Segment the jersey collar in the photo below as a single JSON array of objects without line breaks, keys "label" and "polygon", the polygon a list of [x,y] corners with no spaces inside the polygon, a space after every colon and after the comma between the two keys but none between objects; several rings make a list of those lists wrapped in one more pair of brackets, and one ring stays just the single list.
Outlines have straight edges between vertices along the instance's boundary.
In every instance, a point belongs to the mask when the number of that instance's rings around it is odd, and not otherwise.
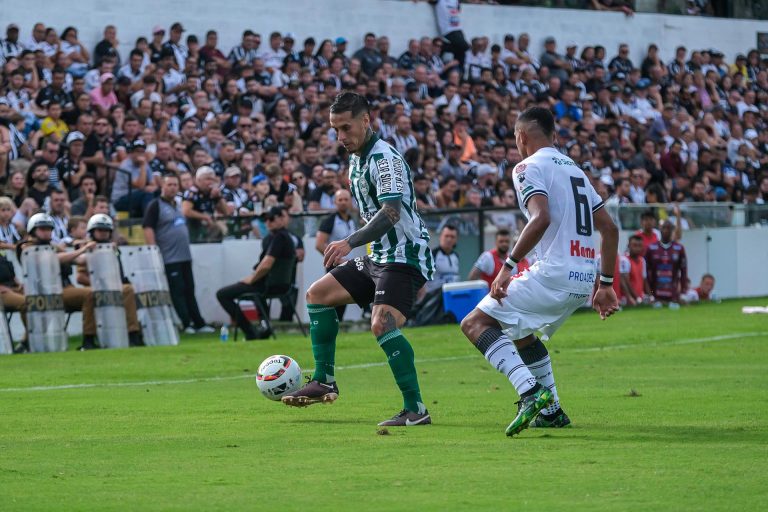
[{"label": "jersey collar", "polygon": [[360,153],[360,161],[363,162],[367,159],[368,154],[379,139],[377,132],[372,132],[372,135],[368,142],[364,145]]}]

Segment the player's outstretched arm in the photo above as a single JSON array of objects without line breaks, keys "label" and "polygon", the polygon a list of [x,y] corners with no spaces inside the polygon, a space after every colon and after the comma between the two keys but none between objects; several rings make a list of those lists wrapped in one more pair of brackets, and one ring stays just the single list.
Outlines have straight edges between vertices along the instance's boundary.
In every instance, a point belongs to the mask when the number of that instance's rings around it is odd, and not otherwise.
[{"label": "player's outstretched arm", "polygon": [[381,209],[375,214],[371,220],[358,230],[345,239],[328,244],[324,256],[324,264],[326,267],[333,266],[340,264],[342,260],[352,249],[366,244],[379,239],[385,235],[400,219],[401,200],[400,197],[382,201]]},{"label": "player's outstretched arm", "polygon": [[610,279],[619,279],[619,276],[613,276],[617,255],[619,234],[618,229],[604,208],[599,208],[593,215],[594,226],[601,233],[601,273],[600,282],[593,299],[593,307],[600,315],[603,320],[618,310],[619,304]]}]

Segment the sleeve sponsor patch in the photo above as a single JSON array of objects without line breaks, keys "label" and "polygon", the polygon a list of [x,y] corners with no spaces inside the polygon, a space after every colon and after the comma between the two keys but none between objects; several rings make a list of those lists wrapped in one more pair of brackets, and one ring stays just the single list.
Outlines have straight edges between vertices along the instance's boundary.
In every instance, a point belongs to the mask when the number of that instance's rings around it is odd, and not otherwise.
[{"label": "sleeve sponsor patch", "polygon": [[398,158],[394,158],[390,159],[385,157],[380,157],[376,162],[378,173],[378,192],[379,196],[389,194],[402,194],[404,186],[404,166],[403,161]]}]

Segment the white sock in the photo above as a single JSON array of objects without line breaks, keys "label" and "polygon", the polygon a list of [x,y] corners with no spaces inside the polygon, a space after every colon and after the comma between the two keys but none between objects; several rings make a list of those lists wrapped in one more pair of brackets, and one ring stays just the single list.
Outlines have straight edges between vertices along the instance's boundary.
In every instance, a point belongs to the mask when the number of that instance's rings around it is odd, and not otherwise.
[{"label": "white sock", "polygon": [[488,329],[478,338],[477,347],[494,368],[506,376],[514,387],[519,396],[536,386],[537,381],[519,355],[513,342],[498,329]]},{"label": "white sock", "polygon": [[558,411],[560,405],[556,388],[551,362],[549,355],[547,355],[542,359],[527,365],[528,368],[539,384],[548,388],[552,391],[554,399],[552,403],[542,410],[542,414],[551,415]]}]

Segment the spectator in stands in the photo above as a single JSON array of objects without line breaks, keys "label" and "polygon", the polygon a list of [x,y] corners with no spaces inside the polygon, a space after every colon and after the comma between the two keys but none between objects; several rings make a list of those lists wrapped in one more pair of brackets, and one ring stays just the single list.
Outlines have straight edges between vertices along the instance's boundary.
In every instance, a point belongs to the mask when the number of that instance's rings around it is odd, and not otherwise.
[{"label": "spectator in stands", "polygon": [[68,228],[69,216],[67,212],[67,196],[63,191],[57,190],[53,190],[49,199],[49,203],[48,212],[54,224],[53,232],[51,241],[53,245],[63,246],[71,243],[72,239],[69,235]]},{"label": "spectator in stands", "polygon": [[210,166],[202,166],[195,172],[195,185],[183,193],[182,211],[189,225],[190,237],[193,241],[220,241],[224,234],[224,228],[214,218],[216,214],[227,215],[227,209],[226,202],[217,184],[216,172]]},{"label": "spectator in stands", "polygon": [[131,216],[141,217],[157,189],[157,184],[151,173],[147,163],[145,142],[139,138],[128,144],[128,157],[120,163],[119,167],[114,179],[111,199],[117,211],[128,211]]},{"label": "spectator in stands", "polygon": [[315,211],[332,210],[334,207],[334,198],[336,193],[340,186],[337,172],[330,168],[325,168],[322,173],[322,179],[321,184],[310,193],[308,207],[308,211]]},{"label": "spectator in stands", "polygon": [[[85,174],[80,181],[76,200],[72,201],[70,210],[72,215],[90,217],[93,208],[97,190],[97,185],[95,177],[89,174]],[[89,215],[89,210],[91,211]]]},{"label": "spectator in stands", "polygon": [[373,77],[376,71],[380,68],[383,63],[383,59],[376,46],[377,41],[374,33],[367,33],[364,37],[364,46],[353,55],[353,58],[360,60],[362,72],[369,77]]},{"label": "spectator in stands", "polygon": [[678,242],[673,241],[674,226],[667,220],[662,223],[660,228],[661,238],[657,241],[649,245],[645,254],[649,287],[655,300],[659,305],[672,303],[679,304],[681,295],[687,291],[688,282],[687,269],[687,260],[684,247]]},{"label": "spectator in stands", "polygon": [[27,178],[27,185],[29,197],[34,201],[34,209],[40,209],[48,207],[48,199],[52,192],[58,189],[51,184],[49,165],[45,160],[37,160],[31,164],[28,171]]},{"label": "spectator in stands", "polygon": [[188,333],[210,333],[214,330],[207,326],[200,312],[195,296],[195,288],[189,234],[185,217],[182,212],[179,194],[181,182],[176,174],[168,174],[162,178],[161,195],[148,205],[142,224],[147,245],[158,245],[162,256],[172,301],[184,329]]},{"label": "spectator in stands", "polygon": [[[245,294],[252,294],[263,297],[267,293],[283,293],[288,291],[288,286],[270,288],[267,286],[269,282],[268,275],[277,262],[296,261],[296,248],[286,227],[290,218],[285,208],[277,206],[270,209],[266,216],[266,220],[270,235],[264,239],[262,253],[258,262],[254,267],[254,272],[239,282],[219,289],[216,294],[218,300],[221,305],[244,333],[246,340],[250,340],[267,337],[272,333],[266,332],[257,332],[242,312],[236,300]],[[262,303],[260,309],[262,313],[266,311],[266,306]]]},{"label": "spectator in stands", "polygon": [[422,174],[414,176],[413,180],[417,209],[422,212],[428,210],[436,208],[437,206],[436,200],[431,190],[431,184],[430,179],[426,176]]},{"label": "spectator in stands", "polygon": [[46,112],[47,113],[46,117],[42,120],[40,130],[42,135],[48,137],[50,141],[57,142],[63,141],[69,130],[68,124],[61,119],[62,111],[62,106],[57,100],[53,99],[47,103]]},{"label": "spectator in stands", "polygon": [[83,177],[85,176],[87,169],[86,163],[82,158],[85,137],[80,131],[73,131],[68,134],[65,141],[66,147],[64,155],[58,159],[55,165],[59,178],[71,201],[75,200],[78,196],[78,188]]},{"label": "spectator in stands", "polygon": [[[0,249],[14,249],[16,244],[21,240],[21,236],[18,230],[12,221],[16,210],[16,207],[10,198],[3,196],[0,199]],[[0,292],[3,290],[0,287]]]},{"label": "spectator in stands", "polygon": [[[357,224],[353,216],[353,209],[351,193],[347,190],[341,189],[334,193],[335,207],[336,211],[325,217],[320,224],[317,230],[315,248],[322,256],[329,243],[347,238],[350,235],[357,230]],[[336,308],[338,319],[342,321],[346,308],[345,304]],[[346,259],[353,259],[357,256],[361,256],[360,251],[354,250]],[[327,273],[332,268],[326,268]]]}]

